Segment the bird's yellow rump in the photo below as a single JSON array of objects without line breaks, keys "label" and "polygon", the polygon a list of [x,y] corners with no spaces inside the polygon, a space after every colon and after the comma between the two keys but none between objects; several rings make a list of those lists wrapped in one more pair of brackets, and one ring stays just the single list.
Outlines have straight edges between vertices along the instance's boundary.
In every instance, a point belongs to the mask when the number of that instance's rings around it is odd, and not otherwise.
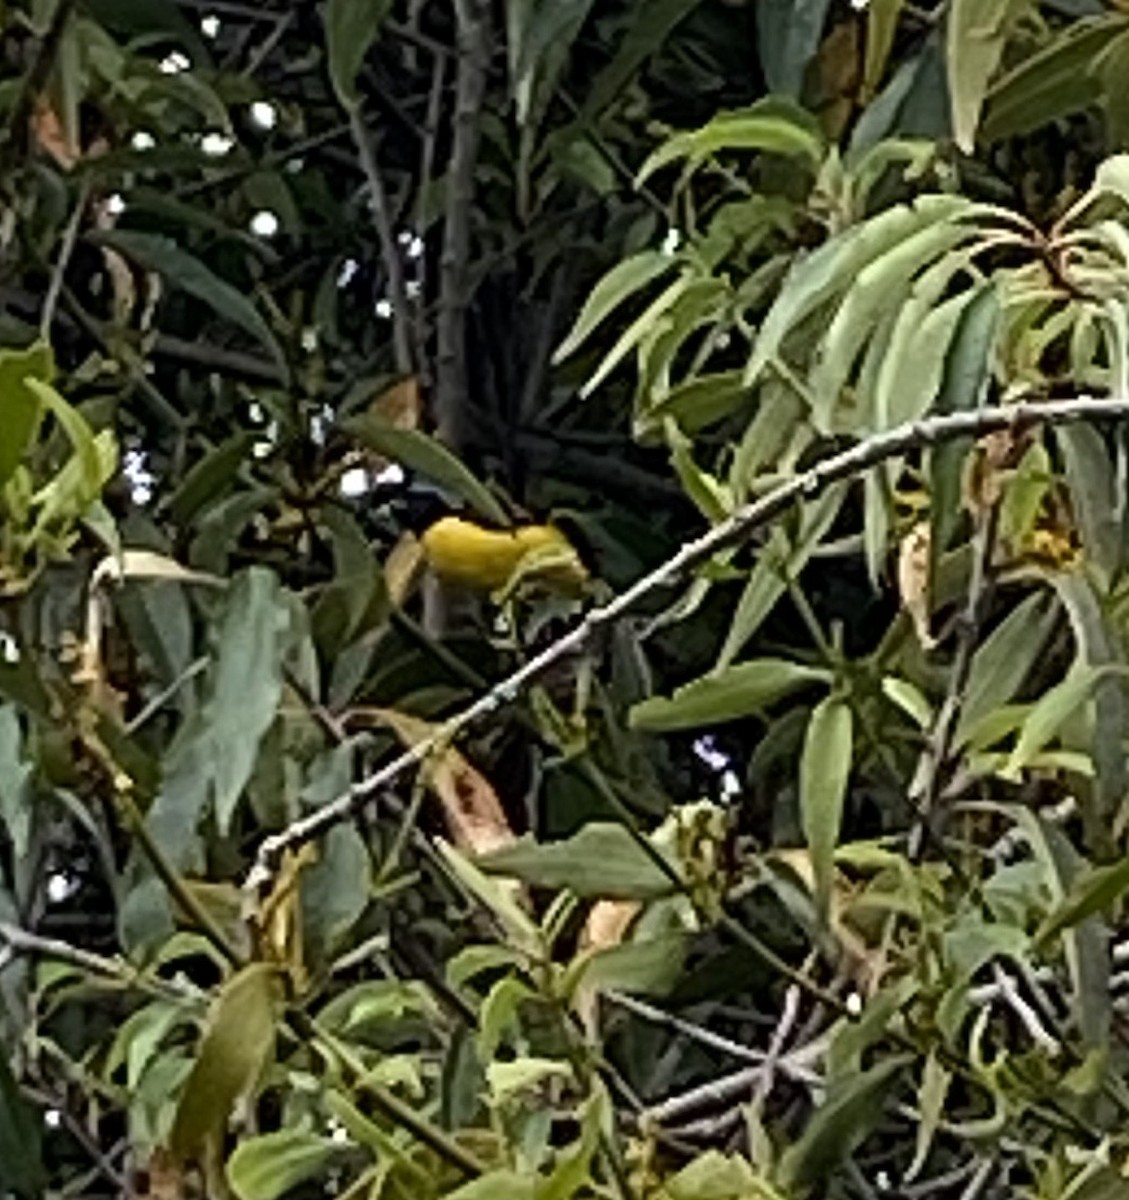
[{"label": "bird's yellow rump", "polygon": [[430,566],[443,581],[479,591],[498,592],[521,577],[539,581],[564,590],[577,590],[587,579],[587,572],[574,547],[560,530],[550,525],[530,525],[502,531],[487,529],[463,518],[448,516],[440,519],[430,526],[422,536],[421,541]]}]

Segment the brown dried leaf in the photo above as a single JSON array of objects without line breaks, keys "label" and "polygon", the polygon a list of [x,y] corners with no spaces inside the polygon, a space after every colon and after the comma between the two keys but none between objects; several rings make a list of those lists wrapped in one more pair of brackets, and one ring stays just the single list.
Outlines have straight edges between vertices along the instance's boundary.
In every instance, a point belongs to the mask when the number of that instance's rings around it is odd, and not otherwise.
[{"label": "brown dried leaf", "polygon": [[387,425],[404,430],[413,430],[419,427],[422,414],[422,401],[418,380],[414,377],[408,377],[399,381],[378,395],[369,406],[370,413]]},{"label": "brown dried leaf", "polygon": [[390,600],[397,607],[402,606],[413,590],[425,567],[425,555],[421,542],[410,531],[403,534],[386,559],[384,566],[385,586]]},{"label": "brown dried leaf", "polygon": [[46,98],[41,97],[35,106],[31,119],[31,132],[36,144],[52,158],[62,169],[70,171],[82,156],[81,149],[73,135],[68,135],[62,120]]},{"label": "brown dried leaf", "polygon": [[[453,841],[457,847],[476,855],[483,855],[512,844],[516,839],[497,794],[487,779],[454,747],[447,747],[429,758],[422,767],[425,784],[441,803]],[[374,713],[393,730],[405,746],[413,746],[434,732],[435,726],[428,722],[393,710],[381,709]]]},{"label": "brown dried leaf", "polygon": [[642,910],[642,904],[637,901],[602,900],[593,905],[581,935],[581,949],[602,950],[621,944],[636,917]]},{"label": "brown dried leaf", "polygon": [[929,522],[923,521],[914,526],[901,542],[898,565],[898,583],[901,602],[913,622],[914,630],[923,648],[930,649],[936,644],[930,629],[929,581],[929,570],[931,535]]}]

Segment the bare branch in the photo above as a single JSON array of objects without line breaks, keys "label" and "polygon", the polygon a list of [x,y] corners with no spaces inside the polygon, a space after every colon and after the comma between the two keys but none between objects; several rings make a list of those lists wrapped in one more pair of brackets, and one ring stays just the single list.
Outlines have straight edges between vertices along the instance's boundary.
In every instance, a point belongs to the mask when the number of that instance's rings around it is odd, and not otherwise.
[{"label": "bare branch", "polygon": [[582,651],[597,631],[621,618],[656,590],[673,583],[723,549],[738,542],[801,500],[816,496],[832,483],[855,477],[888,458],[962,437],[979,436],[1003,430],[1022,431],[1040,424],[1055,425],[1078,421],[1108,421],[1129,419],[1129,399],[1079,398],[991,407],[942,415],[902,425],[874,436],[824,460],[738,510],[698,538],[684,544],[674,555],[606,604],[591,609],[577,625],[415,745],[351,787],[338,798],[260,842],[255,862],[243,885],[248,903],[270,882],[283,853],[312,840],[359,812],[370,800],[401,775],[424,760],[440,744],[448,744],[474,724],[512,702],[551,666]]},{"label": "bare branch", "polygon": [[457,0],[458,62],[452,155],[447,180],[446,209],[439,303],[437,377],[434,414],[440,437],[456,450],[462,442],[467,398],[466,363],[466,311],[468,303],[468,263],[481,113],[492,44],[489,0]]}]

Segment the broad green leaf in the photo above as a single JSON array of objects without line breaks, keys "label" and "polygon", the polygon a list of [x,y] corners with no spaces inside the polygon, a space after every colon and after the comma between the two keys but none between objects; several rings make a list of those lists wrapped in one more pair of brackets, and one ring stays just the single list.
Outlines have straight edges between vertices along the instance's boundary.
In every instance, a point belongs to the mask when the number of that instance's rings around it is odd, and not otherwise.
[{"label": "broad green leaf", "polygon": [[517,1173],[507,1170],[493,1171],[444,1195],[444,1200],[535,1200],[536,1177],[527,1172]]},{"label": "broad green leaf", "polygon": [[1103,16],[1067,23],[1055,33],[1045,47],[1026,58],[994,84],[988,94],[981,130],[984,140],[989,142],[1026,134],[1097,103],[1102,97],[1103,83],[1098,67],[1103,56],[1129,28],[1129,16],[1109,12]]},{"label": "broad green leaf", "polygon": [[801,93],[805,72],[820,46],[831,0],[757,0],[756,9],[758,52],[770,91],[798,99]]},{"label": "broad green leaf", "polygon": [[585,303],[572,329],[554,353],[553,362],[559,364],[573,354],[608,317],[627,300],[677,264],[675,257],[658,251],[648,250],[627,259],[616,266],[599,281]]},{"label": "broad green leaf", "polygon": [[238,326],[255,339],[269,352],[285,379],[290,376],[285,356],[266,322],[244,292],[217,276],[196,257],[181,249],[168,237],[131,230],[115,230],[99,234],[97,240],[112,247],[145,269],[160,274],[171,288],[182,290],[210,307],[216,314]]},{"label": "broad green leaf", "polygon": [[729,667],[787,591],[789,580],[796,580],[835,520],[847,495],[846,484],[830,487],[820,498],[805,505],[800,515],[800,527],[794,544],[790,544],[782,526],[777,526],[760,552],[732,619],[718,659],[718,670]]},{"label": "broad green leaf", "polygon": [[853,754],[853,719],[849,703],[844,697],[832,695],[825,698],[813,711],[808,725],[800,766],[800,800],[802,825],[811,856],[816,885],[816,906],[823,917],[827,919],[834,873],[834,854],[838,843]]},{"label": "broad green leaf", "polygon": [[864,74],[864,90],[872,95],[877,89],[882,79],[893,44],[899,19],[905,0],[870,0],[867,9],[867,35]]},{"label": "broad green leaf", "polygon": [[902,1072],[913,1060],[908,1056],[898,1056],[884,1060],[830,1089],[824,1101],[811,1117],[801,1137],[785,1151],[780,1164],[780,1181],[788,1188],[803,1190],[826,1181],[853,1152],[882,1118],[885,1100]]},{"label": "broad green leaf", "polygon": [[352,824],[331,829],[321,842],[318,862],[302,873],[301,886],[303,936],[307,943],[323,959],[341,936],[354,926],[368,906],[372,883],[372,862],[366,841]]},{"label": "broad green leaf", "polygon": [[44,1194],[43,1189],[45,1173],[41,1147],[40,1121],[34,1111],[25,1100],[11,1068],[7,1046],[0,1040],[0,1192],[7,1191],[24,1200],[36,1200]]},{"label": "broad green leaf", "polygon": [[655,697],[634,706],[630,714],[631,729],[652,733],[670,732],[724,723],[757,714],[791,693],[816,683],[829,684],[833,680],[830,672],[780,659],[760,659],[731,666],[679,688],[671,698]]},{"label": "broad green leaf", "polygon": [[1030,762],[1056,735],[1065,722],[1075,714],[1090,698],[1095,686],[1106,671],[1077,661],[1064,680],[1047,691],[1034,706],[1024,723],[1017,743],[1000,773],[1003,778],[1015,780]]},{"label": "broad green leaf", "polygon": [[572,986],[596,992],[613,990],[629,994],[659,996],[665,996],[683,976],[687,946],[685,934],[669,933],[621,944],[597,951],[582,961],[571,981]]},{"label": "broad green leaf", "polygon": [[482,516],[503,527],[510,525],[509,518],[494,494],[456,457],[438,441],[418,430],[397,428],[370,413],[343,421],[343,429],[363,445],[415,471],[446,489],[455,496],[467,502]]},{"label": "broad green leaf", "polygon": [[594,822],[585,825],[571,838],[558,842],[538,843],[528,834],[513,845],[480,857],[476,862],[485,872],[516,877],[533,886],[569,889],[582,898],[597,897],[628,899],[650,899],[669,894],[675,889],[672,881],[639,845],[629,831],[621,825],[608,822]]},{"label": "broad green leaf", "polygon": [[1090,425],[1081,424],[1058,429],[1057,436],[1063,453],[1072,502],[1072,510],[1080,533],[1086,558],[1100,573],[1104,580],[1111,580],[1119,565],[1121,538],[1117,517],[1118,510],[1114,463],[1105,441],[1100,432]]},{"label": "broad green leaf", "polygon": [[229,978],[220,991],[178,1105],[170,1141],[172,1150],[181,1160],[196,1158],[204,1151],[206,1144],[220,1137],[237,1101],[255,1090],[274,1053],[279,992],[276,970],[271,964],[252,963]]},{"label": "broad green leaf", "polygon": [[882,691],[887,698],[909,716],[921,729],[927,729],[933,722],[933,709],[928,700],[916,685],[907,680],[887,675],[882,682]]},{"label": "broad green leaf", "polygon": [[636,420],[641,433],[670,417],[686,433],[693,434],[724,419],[740,407],[750,397],[750,388],[745,384],[742,371],[735,370],[722,373],[694,378],[677,385]]},{"label": "broad green leaf", "polygon": [[947,17],[947,38],[946,55],[954,134],[957,147],[967,154],[973,153],[981,111],[989,85],[1000,64],[1007,39],[1016,20],[1031,4],[1031,0],[952,0]]},{"label": "broad green leaf", "polygon": [[1064,930],[1071,929],[1089,918],[1109,911],[1129,889],[1129,856],[1109,866],[1091,869],[1076,880],[1070,891],[1062,901],[1049,915],[1037,933],[1037,943],[1044,945]]},{"label": "broad green leaf", "polygon": [[358,103],[357,77],[368,52],[379,33],[381,26],[393,7],[392,0],[328,0],[324,15],[329,74],[334,88],[342,105],[350,109]]},{"label": "broad green leaf", "polygon": [[52,381],[55,371],[51,348],[43,343],[37,343],[25,350],[0,349],[0,408],[3,412],[3,421],[0,425],[0,488],[7,481],[24,458],[36,438],[44,410],[40,395],[26,384],[30,377],[48,386]]},{"label": "broad green leaf", "polygon": [[217,501],[235,480],[238,469],[249,456],[257,438],[253,431],[241,430],[205,454],[189,468],[170,497],[168,503],[169,513],[179,525],[188,525],[201,510]]},{"label": "broad green leaf", "polygon": [[710,1150],[697,1157],[666,1182],[663,1191],[672,1200],[783,1200],[783,1196],[766,1181],[761,1179],[745,1159],[737,1155],[726,1155],[717,1150]]},{"label": "broad green leaf", "polygon": [[687,158],[689,170],[694,170],[706,160],[724,151],[758,151],[790,157],[806,158],[813,169],[817,167],[824,154],[823,141],[807,114],[800,110],[793,111],[781,105],[778,100],[768,99],[746,109],[719,113],[697,130],[675,134],[649,156],[637,175],[637,185],[671,163]]},{"label": "broad green leaf", "polygon": [[277,715],[282,688],[282,662],[290,642],[290,615],[276,575],[262,567],[255,567],[237,576],[229,590],[217,626],[212,686],[205,713],[215,815],[221,834],[229,830],[238,800],[252,774],[261,741]]},{"label": "broad green leaf", "polygon": [[333,1158],[342,1149],[330,1139],[290,1128],[285,1128],[278,1131],[242,1139],[228,1160],[226,1168],[227,1179],[238,1200],[277,1200],[295,1187],[322,1174]]},{"label": "broad green leaf", "polygon": [[23,384],[38,398],[41,411],[50,412],[64,431],[72,446],[74,457],[39,494],[45,510],[64,509],[73,505],[74,516],[78,514],[98,497],[116,461],[107,458],[107,439],[112,439],[111,431],[105,430],[97,435],[80,412],[66,401],[54,388],[32,376],[26,376]]},{"label": "broad green leaf", "polygon": [[573,1071],[567,1061],[545,1058],[522,1057],[512,1060],[490,1062],[486,1069],[486,1076],[493,1102],[503,1101],[519,1093],[537,1088],[552,1079],[569,1080]]},{"label": "broad green leaf", "polygon": [[746,371],[746,381],[757,382],[766,368],[779,357],[786,336],[817,309],[849,286],[867,265],[894,250],[920,231],[950,221],[972,210],[971,202],[960,196],[928,195],[917,198],[911,205],[897,205],[834,237],[807,256],[796,260],[762,326]]},{"label": "broad green leaf", "polygon": [[985,640],[973,657],[955,738],[957,746],[975,736],[980,723],[1012,701],[1033,667],[1042,660],[1045,647],[1057,625],[1059,610],[1045,592],[1036,592],[1019,603]]}]

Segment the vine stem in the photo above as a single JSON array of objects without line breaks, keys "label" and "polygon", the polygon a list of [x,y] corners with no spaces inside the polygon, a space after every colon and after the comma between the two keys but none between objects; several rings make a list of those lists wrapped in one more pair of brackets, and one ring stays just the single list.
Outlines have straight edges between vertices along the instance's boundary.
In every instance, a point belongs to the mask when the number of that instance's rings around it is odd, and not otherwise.
[{"label": "vine stem", "polygon": [[1019,432],[1041,424],[1057,425],[1080,421],[1119,421],[1129,419],[1129,398],[1110,399],[1087,396],[1061,400],[988,407],[942,415],[902,425],[873,436],[840,453],[832,455],[741,508],[697,538],[683,544],[673,556],[605,604],[593,608],[569,631],[403,753],[355,783],[331,802],[262,840],[243,884],[245,903],[252,910],[261,891],[269,885],[284,853],[317,838],[336,825],[354,818],[365,805],[404,773],[424,760],[439,743],[448,743],[470,727],[510,703],[554,664],[583,650],[597,632],[626,614],[658,589],[669,585],[800,501],[818,495],[830,484],[855,477],[890,457],[957,439],[1003,431]]}]

